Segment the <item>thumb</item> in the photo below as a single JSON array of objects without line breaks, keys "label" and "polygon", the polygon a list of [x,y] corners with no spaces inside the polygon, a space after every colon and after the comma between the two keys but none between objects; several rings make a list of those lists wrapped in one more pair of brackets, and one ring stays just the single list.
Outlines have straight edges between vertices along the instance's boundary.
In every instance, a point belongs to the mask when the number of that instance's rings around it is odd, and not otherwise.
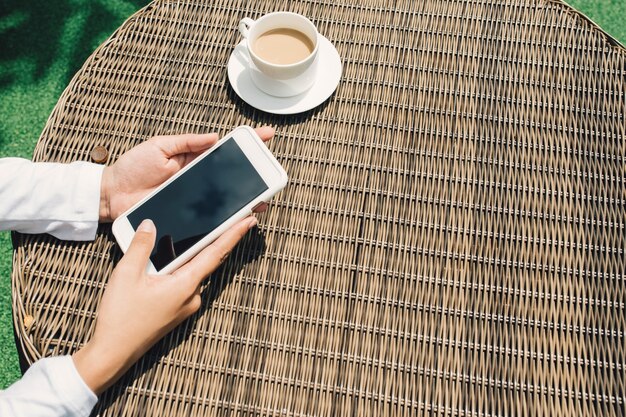
[{"label": "thumb", "polygon": [[129,247],[122,261],[136,268],[141,271],[145,270],[151,253],[154,247],[156,235],[156,229],[154,224],[150,219],[146,219],[141,223],[137,229]]},{"label": "thumb", "polygon": [[158,141],[157,143],[169,158],[170,157],[181,154],[192,153],[200,153],[206,150],[215,144],[219,138],[215,132],[210,134],[188,134],[156,137]]}]

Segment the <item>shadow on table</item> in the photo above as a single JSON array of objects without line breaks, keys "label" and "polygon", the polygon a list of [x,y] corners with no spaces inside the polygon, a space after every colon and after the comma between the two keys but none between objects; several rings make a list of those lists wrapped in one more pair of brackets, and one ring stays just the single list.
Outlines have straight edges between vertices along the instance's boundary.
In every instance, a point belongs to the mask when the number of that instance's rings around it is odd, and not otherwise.
[{"label": "shadow on table", "polygon": [[[92,413],[93,417],[109,407],[122,395],[127,395],[127,389],[138,379],[148,372],[164,357],[172,350],[188,339],[196,328],[196,321],[209,310],[225,288],[231,284],[234,275],[238,273],[248,264],[259,258],[266,249],[265,236],[256,228],[237,245],[223,265],[212,275],[202,292],[202,304],[199,311],[183,322],[175,329],[158,342],[112,387],[102,395],[98,404]],[[250,249],[244,252],[244,246]]]},{"label": "shadow on table", "polygon": [[[10,108],[24,106],[39,115],[41,122],[45,122],[48,112],[65,86],[98,44],[104,41],[131,13],[148,4],[150,0],[121,0],[114,2],[107,0],[1,0],[0,5],[0,100],[11,100]],[[37,106],[29,107],[29,99],[37,100]],[[7,139],[4,135],[0,135],[0,147]]]},{"label": "shadow on table", "polygon": [[[43,2],[39,0],[8,0],[1,6],[2,24],[0,28],[0,65],[13,61],[22,71],[28,71],[35,81],[41,79],[59,58],[60,52],[69,52],[68,66],[63,68],[67,71],[64,85],[68,82],[72,74],[79,68],[95,47],[114,31],[128,16],[128,9],[136,10],[147,4],[149,0],[124,0],[116,6],[109,5],[105,0],[85,1],[52,0]],[[10,71],[1,73],[0,88],[14,81],[17,75]],[[69,32],[68,25],[75,31]]]}]

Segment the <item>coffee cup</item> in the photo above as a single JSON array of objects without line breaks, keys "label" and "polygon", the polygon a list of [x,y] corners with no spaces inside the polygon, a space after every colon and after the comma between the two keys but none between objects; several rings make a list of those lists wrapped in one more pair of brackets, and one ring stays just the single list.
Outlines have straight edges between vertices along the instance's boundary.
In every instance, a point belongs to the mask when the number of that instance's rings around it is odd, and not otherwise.
[{"label": "coffee cup", "polygon": [[249,58],[248,62],[251,79],[258,88],[267,94],[278,97],[288,97],[300,94],[311,88],[316,79],[319,43],[319,35],[315,26],[310,20],[303,16],[292,12],[273,12],[263,16],[256,21],[246,17],[239,22],[239,30],[245,41],[245,49]]}]

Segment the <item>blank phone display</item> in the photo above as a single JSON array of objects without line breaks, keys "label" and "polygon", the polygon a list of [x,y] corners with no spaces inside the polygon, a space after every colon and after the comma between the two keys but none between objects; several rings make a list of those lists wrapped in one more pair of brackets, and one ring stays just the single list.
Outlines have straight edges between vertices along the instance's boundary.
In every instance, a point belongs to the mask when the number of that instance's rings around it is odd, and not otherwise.
[{"label": "blank phone display", "polygon": [[156,244],[150,258],[156,269],[160,270],[220,225],[266,190],[268,186],[255,169],[234,139],[229,138],[223,144],[128,215],[128,219],[135,230],[144,219],[151,219],[155,224],[157,231]]}]

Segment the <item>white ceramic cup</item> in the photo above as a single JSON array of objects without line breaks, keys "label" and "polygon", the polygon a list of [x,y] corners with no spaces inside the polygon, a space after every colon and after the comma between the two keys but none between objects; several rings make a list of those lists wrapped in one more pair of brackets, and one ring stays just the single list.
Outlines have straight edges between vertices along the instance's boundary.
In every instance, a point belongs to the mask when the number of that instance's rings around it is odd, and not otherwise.
[{"label": "white ceramic cup", "polygon": [[[288,97],[300,94],[311,88],[316,79],[319,43],[319,35],[315,26],[310,20],[303,16],[292,12],[274,12],[265,15],[255,21],[247,17],[242,19],[239,24],[239,31],[246,42],[246,50],[250,59],[250,75],[255,85],[264,92],[270,95],[278,97]],[[313,52],[306,58],[296,63],[284,65],[272,63],[259,57],[254,51],[253,47],[258,37],[268,31],[280,28],[295,29],[306,35],[314,44]]]}]

